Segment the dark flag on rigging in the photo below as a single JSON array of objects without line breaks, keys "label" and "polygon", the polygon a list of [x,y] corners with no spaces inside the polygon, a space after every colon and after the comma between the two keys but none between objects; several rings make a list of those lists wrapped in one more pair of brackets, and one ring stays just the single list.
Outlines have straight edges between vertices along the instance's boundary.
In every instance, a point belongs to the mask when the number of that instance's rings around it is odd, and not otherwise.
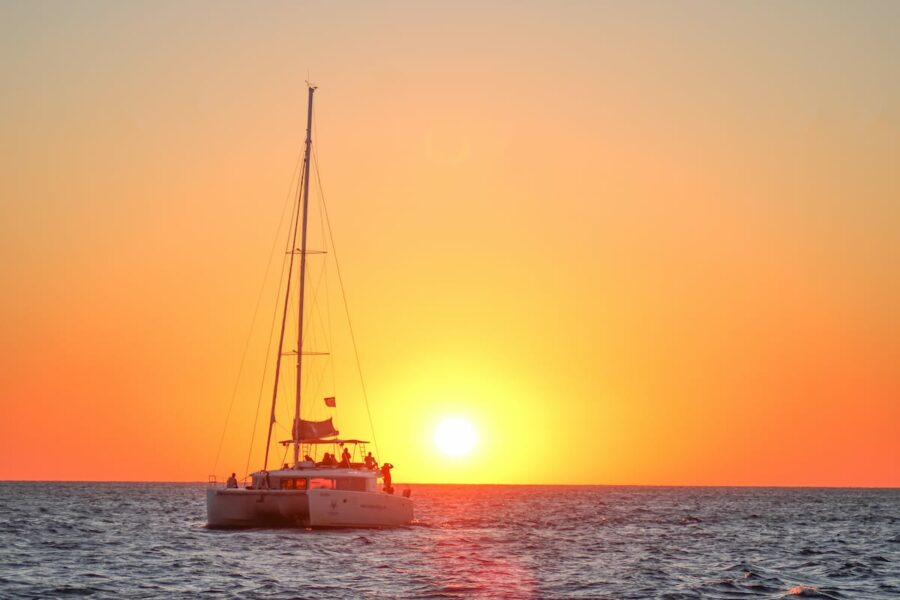
[{"label": "dark flag on rigging", "polygon": [[335,397],[325,397],[324,400],[326,406],[334,408],[336,405]]}]

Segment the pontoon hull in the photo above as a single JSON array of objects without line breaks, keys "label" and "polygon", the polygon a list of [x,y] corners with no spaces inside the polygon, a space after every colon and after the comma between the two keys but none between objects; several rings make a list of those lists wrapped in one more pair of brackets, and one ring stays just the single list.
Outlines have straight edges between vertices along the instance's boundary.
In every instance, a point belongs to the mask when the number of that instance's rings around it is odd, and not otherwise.
[{"label": "pontoon hull", "polygon": [[207,492],[207,502],[208,528],[288,527],[356,527],[367,528],[408,526],[413,520],[413,504],[410,499],[381,493],[318,489],[302,491],[286,490],[256,490],[209,488]]}]

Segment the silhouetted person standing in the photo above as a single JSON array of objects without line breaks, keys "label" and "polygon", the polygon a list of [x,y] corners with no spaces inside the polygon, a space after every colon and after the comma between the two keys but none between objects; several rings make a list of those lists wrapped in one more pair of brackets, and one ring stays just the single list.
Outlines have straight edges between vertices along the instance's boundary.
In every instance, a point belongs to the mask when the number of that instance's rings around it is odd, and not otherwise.
[{"label": "silhouetted person standing", "polygon": [[232,473],[230,477],[227,480],[226,484],[226,488],[232,489],[236,489],[238,486],[235,473]]},{"label": "silhouetted person standing", "polygon": [[348,449],[345,447],[343,450],[341,459],[340,466],[346,468],[350,468],[351,464],[351,455]]},{"label": "silhouetted person standing", "polygon": [[381,468],[381,472],[383,476],[384,482],[384,491],[389,494],[393,493],[391,473],[391,469],[393,468],[393,465],[389,463],[385,463]]}]

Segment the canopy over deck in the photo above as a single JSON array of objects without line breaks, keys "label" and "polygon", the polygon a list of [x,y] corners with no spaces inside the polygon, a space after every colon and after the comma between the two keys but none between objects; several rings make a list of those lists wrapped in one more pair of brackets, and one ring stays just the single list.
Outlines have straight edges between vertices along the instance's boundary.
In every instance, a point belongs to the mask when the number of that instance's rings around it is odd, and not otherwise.
[{"label": "canopy over deck", "polygon": [[[330,439],[305,439],[301,440],[300,444],[321,445],[325,445],[336,444],[340,445],[351,444],[366,444],[370,443],[369,441],[356,439],[343,439],[334,438]],[[284,445],[288,445],[295,442],[292,440],[283,440],[278,443]]]},{"label": "canopy over deck", "polygon": [[[381,478],[382,474],[380,470],[375,470],[358,467],[344,468],[318,466],[293,469],[279,469],[268,471],[270,477],[337,477],[368,478]],[[260,470],[251,474],[251,476],[264,476],[266,471]]]}]

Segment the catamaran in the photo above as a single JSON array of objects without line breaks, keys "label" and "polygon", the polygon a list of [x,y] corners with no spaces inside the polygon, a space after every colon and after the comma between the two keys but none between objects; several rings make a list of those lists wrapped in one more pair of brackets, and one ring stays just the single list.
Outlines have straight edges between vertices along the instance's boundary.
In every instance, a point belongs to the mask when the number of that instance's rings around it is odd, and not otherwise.
[{"label": "catamaran", "polygon": [[[410,524],[413,519],[413,503],[407,493],[395,496],[390,477],[391,464],[385,464],[380,469],[371,454],[365,454],[367,441],[354,438],[341,438],[331,418],[316,421],[301,419],[301,386],[305,357],[318,353],[304,351],[304,305],[307,281],[307,255],[316,252],[307,249],[307,240],[314,85],[308,87],[307,125],[304,158],[292,228],[289,233],[290,247],[278,349],[272,405],[263,468],[250,474],[249,482],[241,488],[233,476],[224,486],[213,482],[207,490],[207,525],[213,528],[235,528],[268,526],[323,527],[392,527]],[[296,381],[291,438],[280,442],[287,450],[292,450],[293,461],[270,471],[268,465],[280,381],[282,377],[281,357],[296,354]],[[298,306],[296,352],[284,352],[285,333],[292,292]],[[295,284],[292,280],[295,257],[299,257],[299,274]],[[325,398],[326,405],[334,406],[334,398]]]}]

